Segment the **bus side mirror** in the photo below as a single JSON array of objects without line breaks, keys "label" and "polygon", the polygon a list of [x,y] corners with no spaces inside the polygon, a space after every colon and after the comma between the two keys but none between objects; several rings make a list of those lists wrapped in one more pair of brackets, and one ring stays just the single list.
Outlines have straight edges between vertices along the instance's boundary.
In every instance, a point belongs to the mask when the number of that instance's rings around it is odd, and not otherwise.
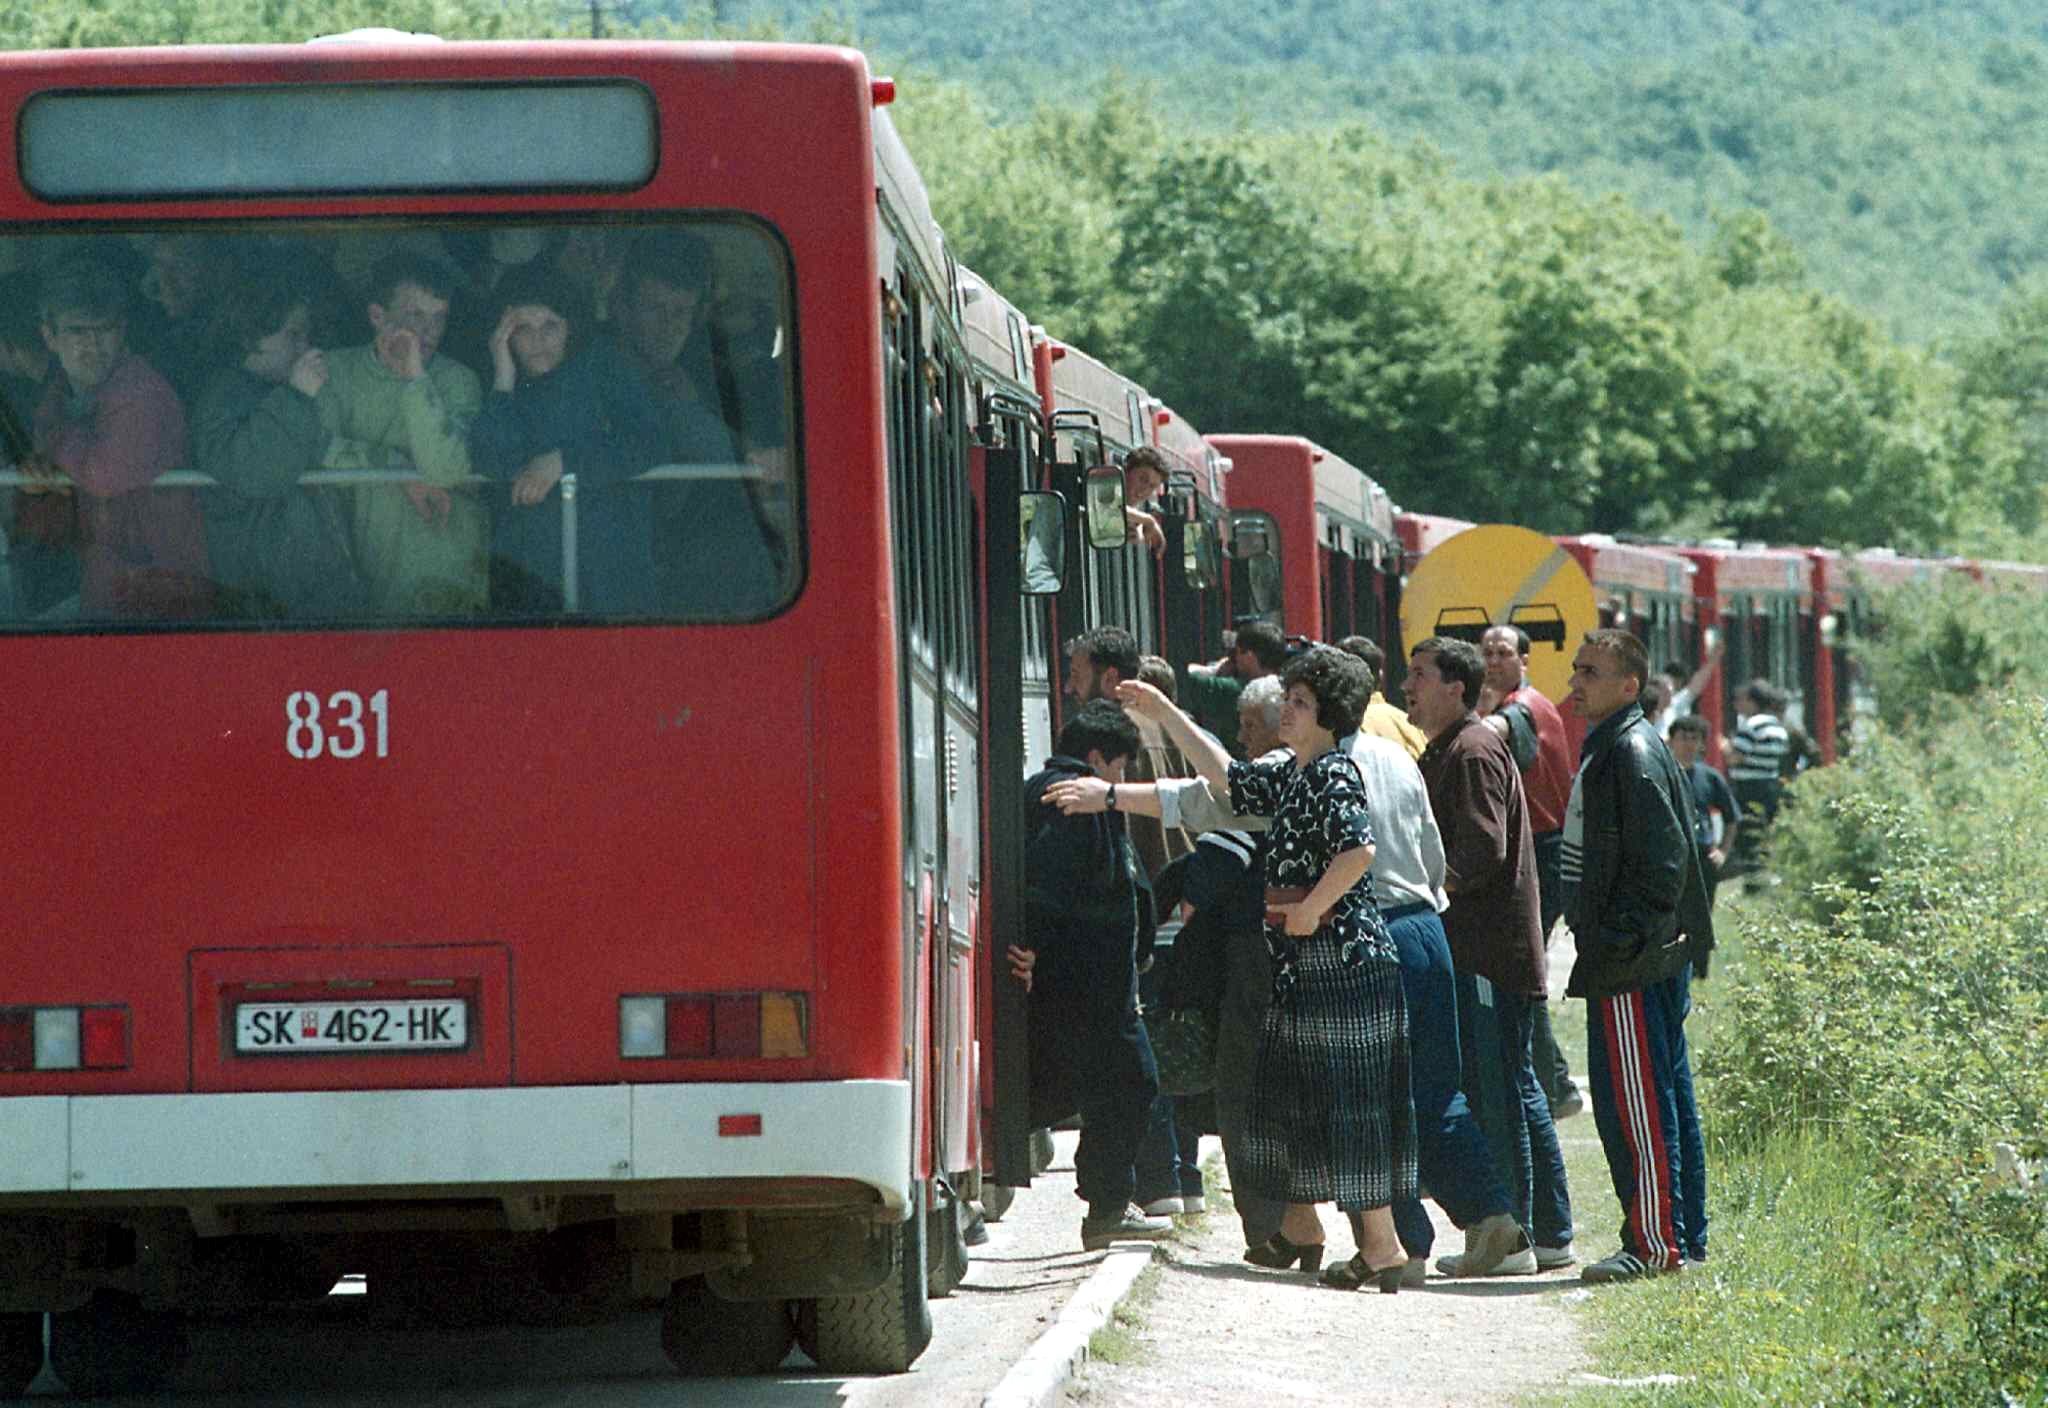
[{"label": "bus side mirror", "polygon": [[1088,544],[1094,549],[1103,550],[1121,547],[1129,540],[1129,529],[1125,515],[1124,477],[1120,468],[1110,465],[1101,465],[1087,470],[1085,477],[1086,528]]},{"label": "bus side mirror", "polygon": [[1055,595],[1061,590],[1065,573],[1065,501],[1055,492],[1027,491],[1020,494],[1020,578],[1022,594],[1029,596]]}]

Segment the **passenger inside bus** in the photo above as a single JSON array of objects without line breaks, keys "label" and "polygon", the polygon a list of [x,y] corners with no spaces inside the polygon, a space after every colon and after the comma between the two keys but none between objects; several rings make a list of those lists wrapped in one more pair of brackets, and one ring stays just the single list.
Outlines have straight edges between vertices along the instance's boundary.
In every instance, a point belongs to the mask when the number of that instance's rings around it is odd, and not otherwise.
[{"label": "passenger inside bus", "polygon": [[[769,613],[794,590],[799,568],[786,259],[773,241],[734,221],[633,230],[612,226],[315,225],[241,233],[90,234],[19,242],[21,273],[0,279],[0,423],[8,475],[0,618],[20,629],[65,629],[118,619],[373,622],[535,614],[692,620],[749,619]],[[123,534],[88,537],[81,518],[111,511],[48,450],[75,454],[83,417],[102,404],[122,422],[126,477],[111,481],[88,459],[86,480],[142,497],[119,510]],[[39,295],[83,254],[117,313],[82,312],[48,331]],[[552,314],[492,345],[522,280],[543,280],[555,291],[517,301]],[[486,382],[500,384],[499,350],[512,361],[511,384],[489,428],[476,432]],[[578,587],[573,606],[563,588],[567,524],[575,531]],[[576,513],[564,520],[561,476],[577,475]],[[151,457],[132,454],[135,429],[154,431]],[[565,332],[554,366],[545,339]]]},{"label": "passenger inside bus", "polygon": [[48,378],[35,416],[34,451],[21,467],[30,481],[23,489],[54,501],[44,521],[45,545],[75,548],[81,576],[75,614],[98,619],[186,617],[204,613],[208,598],[208,567],[200,507],[190,490],[154,490],[153,482],[185,462],[186,430],[182,409],[168,381],[127,346],[129,292],[113,269],[88,257],[61,263],[44,278],[39,304],[43,338],[58,367]]},{"label": "passenger inside bus", "polygon": [[191,416],[192,467],[216,481],[207,501],[205,522],[220,615],[253,620],[343,618],[364,615],[370,598],[354,560],[346,490],[301,483],[301,476],[320,470],[330,441],[317,400],[328,381],[327,355],[311,343],[314,291],[300,269],[276,254],[244,266],[238,281],[221,295],[213,320],[223,347],[243,351],[240,363],[216,372]]},{"label": "passenger inside bus", "polygon": [[480,613],[487,605],[488,516],[470,483],[469,429],[482,403],[476,372],[437,353],[456,288],[453,269],[417,255],[399,254],[380,262],[372,276],[368,319],[375,336],[369,344],[337,350],[327,358],[329,375],[319,400],[323,422],[333,438],[324,461],[329,469],[415,471],[418,481],[366,485],[353,491],[353,539],[357,561],[370,590],[372,608],[381,616],[444,616]]},{"label": "passenger inside bus", "polygon": [[698,310],[711,284],[711,263],[705,242],[684,231],[649,231],[626,253],[615,288],[620,339],[654,396],[662,430],[662,465],[681,477],[656,485],[654,515],[657,566],[664,600],[697,602],[711,616],[745,617],[761,614],[783,595],[780,573],[742,472],[737,436],[699,388],[714,380],[709,339],[697,337]]},{"label": "passenger inside bus", "polygon": [[[585,292],[550,266],[529,266],[509,272],[496,286],[496,326],[489,342],[494,382],[470,435],[476,471],[508,487],[497,507],[492,560],[492,600],[499,610],[519,614],[560,612],[573,597],[578,609],[610,614],[650,614],[661,606],[655,582],[650,486],[638,478],[661,459],[662,433],[652,396],[615,340],[598,330]],[[575,572],[571,574],[565,552],[560,483],[566,471],[577,481]]]}]

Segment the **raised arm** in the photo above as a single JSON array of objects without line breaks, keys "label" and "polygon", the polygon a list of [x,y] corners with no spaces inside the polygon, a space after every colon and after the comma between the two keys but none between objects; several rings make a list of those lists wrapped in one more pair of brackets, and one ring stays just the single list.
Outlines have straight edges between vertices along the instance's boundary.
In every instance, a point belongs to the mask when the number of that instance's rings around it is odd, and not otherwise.
[{"label": "raised arm", "polygon": [[1123,681],[1116,686],[1117,699],[1125,708],[1158,722],[1198,773],[1223,795],[1228,795],[1230,757],[1218,741],[1197,726],[1189,716],[1157,689],[1140,681]]}]

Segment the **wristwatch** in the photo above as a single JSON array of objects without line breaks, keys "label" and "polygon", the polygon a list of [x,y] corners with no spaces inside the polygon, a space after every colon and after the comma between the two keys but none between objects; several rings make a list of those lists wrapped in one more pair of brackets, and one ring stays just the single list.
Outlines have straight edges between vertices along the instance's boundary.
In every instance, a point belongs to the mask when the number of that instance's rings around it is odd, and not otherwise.
[{"label": "wristwatch", "polygon": [[1116,784],[1112,783],[1107,786],[1105,801],[1105,809],[1109,812],[1117,811],[1116,800]]}]

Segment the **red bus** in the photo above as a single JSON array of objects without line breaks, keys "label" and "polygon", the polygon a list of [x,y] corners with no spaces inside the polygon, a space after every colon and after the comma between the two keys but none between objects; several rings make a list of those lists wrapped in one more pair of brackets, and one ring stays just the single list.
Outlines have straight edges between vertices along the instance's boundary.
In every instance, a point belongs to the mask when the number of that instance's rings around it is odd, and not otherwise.
[{"label": "red bus", "polygon": [[1179,669],[1191,663],[1215,661],[1223,655],[1223,633],[1230,625],[1227,564],[1228,536],[1227,484],[1228,460],[1182,415],[1156,401],[1152,403],[1155,443],[1170,467],[1159,514],[1166,540],[1161,560],[1164,643],[1161,653]]},{"label": "red bus", "polygon": [[[36,1374],[45,1311],[54,1369],[79,1391],[138,1387],[175,1368],[184,1312],[324,1292],[339,1273],[367,1272],[370,1294],[435,1300],[473,1286],[546,1306],[662,1299],[664,1347],[686,1372],[770,1368],[797,1339],[827,1370],[900,1371],[929,1341],[928,1294],[959,1275],[961,1208],[981,1176],[980,1103],[1021,1099],[976,1062],[990,981],[982,919],[984,827],[1019,808],[1018,774],[980,765],[990,738],[1014,737],[1019,683],[991,678],[985,644],[1018,628],[1018,501],[971,479],[974,424],[955,270],[861,55],[792,45],[368,44],[12,54],[0,66],[0,107],[15,136],[0,213],[40,283],[58,365],[7,419],[17,514],[79,521],[14,552],[0,656],[33,699],[10,732],[15,943],[0,985],[0,1390]],[[207,362],[197,323],[256,286],[284,289]],[[283,408],[291,450],[236,459],[249,404]],[[325,352],[316,393],[275,374],[278,349],[308,337]],[[299,514],[341,564],[308,586],[303,543],[273,520]],[[480,446],[487,421],[541,452],[493,470]],[[567,341],[528,308],[539,286],[559,290]]]},{"label": "red bus", "polygon": [[1762,677],[1787,691],[1787,721],[1805,723],[1809,716],[1818,620],[1810,564],[1804,550],[1709,542],[1673,545],[1694,567],[1695,612],[1704,651],[1706,629],[1719,630],[1725,651],[1717,685],[1697,701],[1696,710],[1710,725],[1708,761],[1721,765],[1720,739],[1734,732],[1733,694],[1744,683]]},{"label": "red bus", "polygon": [[[1405,660],[1398,637],[1401,549],[1394,508],[1384,490],[1359,468],[1300,436],[1210,435],[1209,440],[1232,464],[1228,480],[1234,542],[1232,608],[1239,616],[1262,615],[1294,633],[1332,642],[1350,634],[1369,635],[1385,649],[1391,673],[1397,660]],[[1383,687],[1399,683],[1398,672]]]}]

